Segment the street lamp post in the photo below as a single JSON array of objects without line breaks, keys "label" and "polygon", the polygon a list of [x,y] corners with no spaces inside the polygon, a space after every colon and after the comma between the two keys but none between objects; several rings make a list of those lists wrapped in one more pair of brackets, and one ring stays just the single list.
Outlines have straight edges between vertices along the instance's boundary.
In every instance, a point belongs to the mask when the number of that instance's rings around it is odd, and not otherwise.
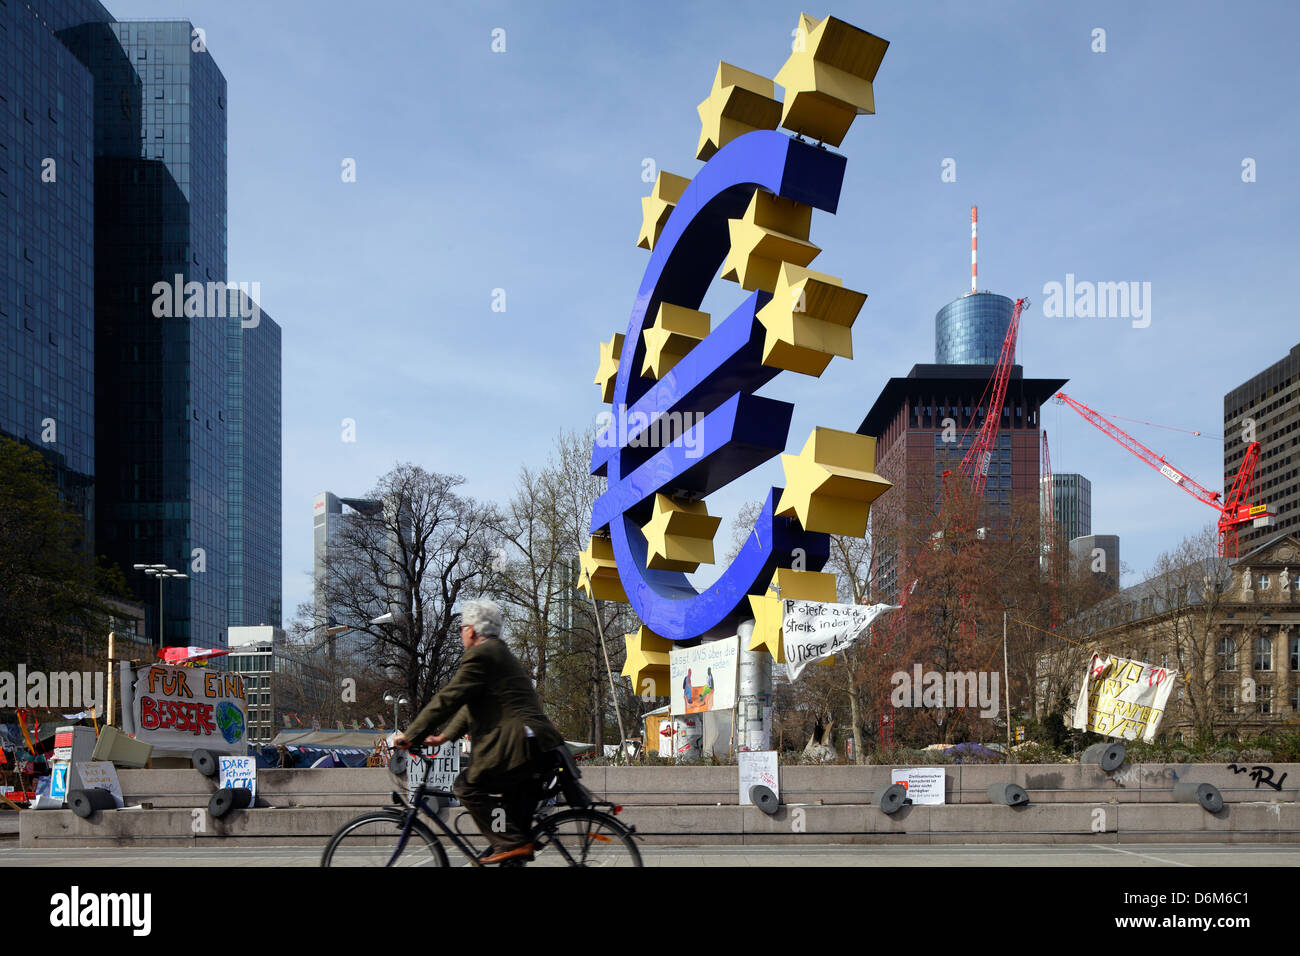
[{"label": "street lamp post", "polygon": [[394,730],[399,731],[399,705],[410,703],[405,697],[398,697],[392,694],[386,694],[383,698],[385,702],[392,702],[394,709]]},{"label": "street lamp post", "polygon": [[165,638],[164,617],[163,582],[165,578],[172,578],[180,580],[188,580],[188,575],[171,568],[164,564],[134,564],[133,569],[142,570],[147,576],[156,576],[159,583],[159,611],[158,648],[164,647]]}]

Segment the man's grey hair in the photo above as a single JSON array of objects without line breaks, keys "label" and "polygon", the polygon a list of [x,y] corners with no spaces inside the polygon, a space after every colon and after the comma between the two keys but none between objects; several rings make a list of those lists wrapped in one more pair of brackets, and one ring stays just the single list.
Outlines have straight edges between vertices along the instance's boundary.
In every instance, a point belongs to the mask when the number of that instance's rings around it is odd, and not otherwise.
[{"label": "man's grey hair", "polygon": [[467,601],[462,605],[461,616],[462,625],[473,627],[476,635],[482,637],[500,637],[503,620],[503,611],[495,601],[484,599]]}]

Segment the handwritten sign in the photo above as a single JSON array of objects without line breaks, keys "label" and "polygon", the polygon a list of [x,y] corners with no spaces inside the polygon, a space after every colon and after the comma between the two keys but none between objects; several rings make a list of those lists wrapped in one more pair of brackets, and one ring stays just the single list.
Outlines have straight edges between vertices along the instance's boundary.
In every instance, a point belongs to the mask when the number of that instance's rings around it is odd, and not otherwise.
[{"label": "handwritten sign", "polygon": [[416,789],[422,784],[435,789],[450,790],[460,770],[460,749],[458,741],[449,741],[439,746],[437,753],[426,759],[411,758],[408,762],[408,795],[413,798]]},{"label": "handwritten sign", "polygon": [[890,781],[895,784],[902,784],[907,790],[908,799],[915,805],[943,805],[945,801],[945,769],[940,768],[919,768],[893,769]]},{"label": "handwritten sign", "polygon": [[897,607],[888,604],[866,605],[828,603],[788,599],[784,601],[782,628],[787,675],[790,680],[796,679],[806,666],[842,651],[863,634],[871,623],[882,614]]},{"label": "handwritten sign", "polygon": [[675,715],[693,714],[716,710],[731,710],[735,705],[736,678],[739,656],[739,637],[730,637],[690,648],[673,648],[669,655],[671,702],[671,712]]},{"label": "handwritten sign", "polygon": [[1094,654],[1076,700],[1071,726],[1119,739],[1132,740],[1140,738],[1145,742],[1153,742],[1163,716],[1178,672],[1152,666],[1143,662],[1119,657]]},{"label": "handwritten sign", "polygon": [[117,808],[124,807],[124,797],[113,763],[106,761],[89,761],[76,764],[77,772],[85,789],[99,788],[107,790],[113,795]]},{"label": "handwritten sign", "polygon": [[251,756],[223,756],[218,757],[219,767],[218,789],[249,789],[256,798],[256,759]]},{"label": "handwritten sign", "polygon": [[155,750],[187,753],[199,748],[221,753],[243,754],[247,748],[245,692],[242,676],[236,673],[153,664],[138,671],[134,688],[134,710],[137,740],[155,745]]},{"label": "handwritten sign", "polygon": [[753,805],[749,795],[751,787],[758,785],[768,787],[779,799],[779,772],[778,755],[776,751],[745,751],[737,754],[739,775],[739,801],[742,806]]}]

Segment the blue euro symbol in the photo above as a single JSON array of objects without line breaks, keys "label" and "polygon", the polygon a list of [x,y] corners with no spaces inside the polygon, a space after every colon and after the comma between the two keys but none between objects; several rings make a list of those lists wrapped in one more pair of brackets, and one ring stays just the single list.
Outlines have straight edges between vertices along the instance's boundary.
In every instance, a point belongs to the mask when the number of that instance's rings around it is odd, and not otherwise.
[{"label": "blue euro symbol", "polygon": [[[765,593],[777,567],[791,567],[800,554],[804,570],[819,571],[829,555],[829,535],[804,531],[794,519],[773,516],[780,489],[770,488],[761,513],[739,554],[715,583],[700,593],[681,572],[647,569],[647,542],[640,528],[650,519],[655,493],[701,499],[784,451],[794,405],[753,394],[781,371],[761,364],[765,330],[755,315],[771,298],[771,293],[755,291],[662,378],[654,382],[639,375],[645,353],[644,330],[652,326],[661,302],[697,310],[730,248],[728,220],[742,218],[756,188],[834,214],[846,165],[845,157],[775,131],[752,131],[726,145],[699,171],[671,213],[654,247],[639,289],[623,343],[612,401],[613,422],[595,439],[590,472],[607,477],[607,490],[593,506],[591,533],[609,532],[621,583],[635,613],[650,630],[673,641],[730,633],[750,612],[747,595]],[[696,424],[666,447],[650,447],[643,432],[657,433],[656,420],[673,412]]]}]

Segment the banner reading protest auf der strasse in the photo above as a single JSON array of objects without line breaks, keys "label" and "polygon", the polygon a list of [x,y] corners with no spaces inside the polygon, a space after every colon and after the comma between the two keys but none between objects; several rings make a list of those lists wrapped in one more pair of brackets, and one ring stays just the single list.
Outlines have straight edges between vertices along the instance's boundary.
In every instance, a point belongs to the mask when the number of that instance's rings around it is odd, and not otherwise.
[{"label": "banner reading protest auf der strasse", "polygon": [[1094,654],[1079,693],[1073,716],[1072,727],[1126,740],[1140,739],[1153,743],[1178,672],[1152,666],[1143,662],[1119,657]]},{"label": "banner reading protest auf der strasse", "polygon": [[159,753],[188,754],[197,748],[220,753],[245,753],[247,748],[245,691],[240,674],[198,668],[152,665],[138,670],[134,687],[134,714],[137,740],[152,744]]},{"label": "banner reading protest auf der strasse", "polygon": [[787,599],[783,603],[782,632],[788,679],[795,680],[808,664],[828,658],[841,651],[866,632],[866,628],[880,615],[898,607],[884,604],[868,605],[828,603]]}]

